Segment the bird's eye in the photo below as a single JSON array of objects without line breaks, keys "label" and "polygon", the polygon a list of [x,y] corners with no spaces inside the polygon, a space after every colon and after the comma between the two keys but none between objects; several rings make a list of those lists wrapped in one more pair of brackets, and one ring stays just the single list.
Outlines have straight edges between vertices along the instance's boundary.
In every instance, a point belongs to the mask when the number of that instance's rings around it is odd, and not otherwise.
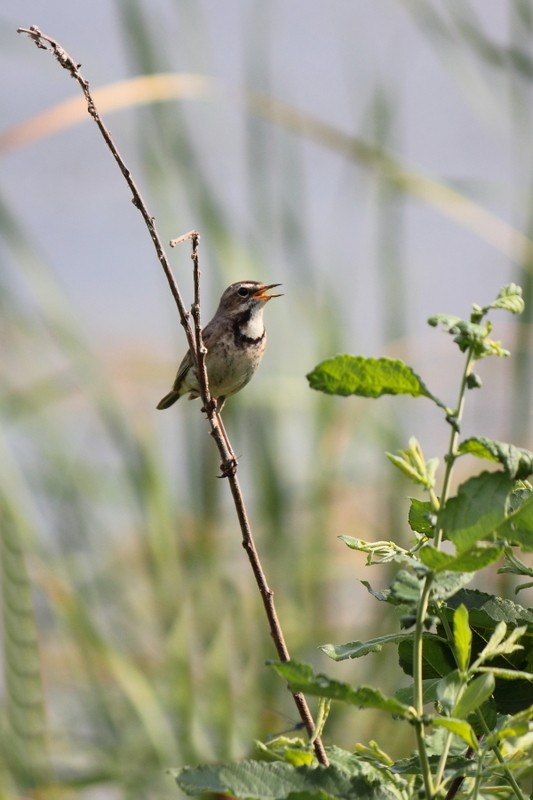
[{"label": "bird's eye", "polygon": [[238,290],[238,292],[239,296],[243,297],[243,298],[248,296],[249,292],[249,290],[245,287],[240,287]]}]

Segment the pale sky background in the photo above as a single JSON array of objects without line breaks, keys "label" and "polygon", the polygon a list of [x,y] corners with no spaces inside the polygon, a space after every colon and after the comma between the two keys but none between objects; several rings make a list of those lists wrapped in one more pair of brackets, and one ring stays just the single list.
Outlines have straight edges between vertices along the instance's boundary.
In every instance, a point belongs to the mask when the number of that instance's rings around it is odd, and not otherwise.
[{"label": "pale sky background", "polygon": [[[389,0],[274,2],[267,6],[236,0],[198,2],[191,22],[188,3],[151,0],[149,23],[171,70],[208,74],[231,87],[261,89],[345,132],[371,139],[371,107],[383,89],[392,115],[390,151],[405,164],[456,187],[507,222],[522,228],[526,220],[530,178],[530,88],[511,68],[479,68],[479,59],[455,41],[422,29],[426,3]],[[202,252],[207,315],[214,309],[221,287],[238,278],[253,277],[282,282],[286,296],[276,309],[269,307],[270,325],[290,330],[298,303],[321,316],[325,297],[335,296],[345,333],[343,350],[378,356],[382,347],[382,279],[376,271],[382,236],[375,213],[376,185],[369,172],[318,145],[308,144],[270,124],[250,120],[239,103],[229,103],[224,93],[213,101],[187,100],[183,104],[191,137],[204,160],[215,198],[226,208],[236,253],[249,233],[253,248],[238,266],[225,254],[212,253],[205,232]],[[90,339],[105,350],[139,348],[165,362],[183,350],[176,314],[149,238],[129,198],[129,193],[94,125],[87,123],[0,156],[0,193],[68,294],[74,313]],[[125,48],[119,12],[125,5],[104,0],[88,5],[62,0],[5,2],[0,10],[1,129],[7,129],[80,92],[53,59],[14,30],[34,23],[59,41],[79,62],[93,89],[136,75]],[[493,246],[418,200],[407,199],[401,210],[403,251],[393,255],[408,278],[407,331],[413,347],[426,351],[427,316],[440,310],[467,315],[472,301],[487,302],[518,273],[514,264]],[[187,202],[188,190],[177,173],[175,208],[155,193],[140,162],[138,112],[125,110],[105,119],[137,179],[165,241],[203,223]],[[294,258],[284,243],[280,208],[292,189],[286,142],[298,151],[306,203],[301,211],[312,268]],[[289,370],[300,358],[302,375],[313,366],[309,359],[331,355],[328,351],[311,356],[301,349],[306,330],[277,342],[272,335],[267,370]],[[506,44],[510,36],[507,4],[483,0],[453,7],[476,10],[488,41]],[[264,216],[251,201],[249,162],[254,125],[261,135],[256,176],[267,185],[268,208]],[[184,251],[170,253],[187,298],[190,260]],[[458,37],[451,6],[433,1],[428,7],[442,14]],[[17,263],[6,253],[9,275],[17,274]]]}]

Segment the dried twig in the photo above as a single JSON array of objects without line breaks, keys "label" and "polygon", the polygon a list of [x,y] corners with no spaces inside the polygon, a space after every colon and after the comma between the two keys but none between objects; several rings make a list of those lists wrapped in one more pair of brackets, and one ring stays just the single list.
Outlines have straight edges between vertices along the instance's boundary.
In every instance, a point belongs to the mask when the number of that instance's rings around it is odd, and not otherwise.
[{"label": "dried twig", "polygon": [[[202,338],[200,315],[200,274],[198,258],[199,233],[192,231],[172,241],[171,246],[191,239],[195,294],[192,310],[195,331],[191,328],[189,317],[156,228],[154,218],[150,215],[130,172],[113,141],[97,110],[90,92],[89,83],[80,72],[80,67],[56,41],[43,33],[34,25],[29,28],[19,28],[17,32],[27,34],[40,49],[49,50],[79,84],[86,99],[89,113],[97,125],[132,193],[132,201],[143,217],[178,309],[181,324],[184,328],[191,353],[197,368],[203,409],[207,417],[222,460],[222,474],[228,479],[242,535],[242,543],[250,562],[264,605],[272,637],[280,660],[287,662],[290,658],[274,603],[273,593],[267,582],[254,541],[237,474],[237,463],[223,425],[218,413],[217,404],[210,395],[205,361],[206,351]],[[310,736],[314,736],[316,727],[304,696],[298,692],[293,697],[301,718]],[[325,766],[329,763],[320,737],[315,737],[313,745],[318,760]]]},{"label": "dried twig", "polygon": [[[215,402],[212,408],[205,409],[208,416],[212,414],[218,417],[218,427],[213,432],[222,460],[222,471],[228,479],[242,535],[242,544],[248,556],[261,596],[276,650],[281,661],[290,661],[290,656],[276,610],[273,593],[268,584],[254,540],[243,496],[237,476],[237,463],[228,437],[218,412]],[[205,348],[202,340],[200,314],[198,246],[198,234],[192,234],[192,255],[194,267],[195,301],[192,313],[195,324],[195,331],[198,348],[199,378],[202,399],[207,406],[209,392],[204,396],[203,390],[207,383],[207,373],[205,369]],[[313,745],[317,759],[327,766],[328,760],[321,739],[316,734],[314,722],[305,698],[301,692],[291,693],[302,720],[310,736],[314,738]]]}]

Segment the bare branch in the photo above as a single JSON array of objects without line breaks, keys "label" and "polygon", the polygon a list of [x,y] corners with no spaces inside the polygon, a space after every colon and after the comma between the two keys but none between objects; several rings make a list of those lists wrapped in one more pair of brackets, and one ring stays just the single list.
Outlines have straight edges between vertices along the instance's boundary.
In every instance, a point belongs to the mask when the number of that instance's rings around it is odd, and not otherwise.
[{"label": "bare branch", "polygon": [[205,412],[211,419],[216,408],[216,404],[210,396],[206,363],[207,350],[203,342],[202,333],[200,305],[200,274],[198,253],[199,243],[199,235],[195,232],[191,233],[192,249],[191,257],[193,264],[194,299],[191,311],[194,323],[194,330],[196,346],[198,357],[198,378]]},{"label": "bare branch", "polygon": [[[203,343],[200,316],[200,275],[198,255],[199,235],[196,231],[191,231],[169,242],[172,247],[191,239],[194,280],[194,302],[192,308],[194,333],[189,322],[189,314],[184,305],[152,216],[148,212],[147,208],[126,164],[120,154],[98,112],[90,92],[89,82],[80,74],[80,67],[62,47],[52,38],[43,34],[35,25],[29,28],[19,28],[17,32],[27,34],[40,49],[49,50],[79,84],[87,101],[88,112],[96,123],[132,193],[132,202],[139,210],[145,222],[178,309],[181,323],[185,330],[190,351],[197,369],[203,409],[206,414],[222,460],[222,475],[228,479],[242,535],[242,544],[247,554],[262,598],[272,637],[280,660],[287,662],[290,658],[276,610],[273,593],[267,582],[254,541],[241,489],[237,476],[237,462],[215,402],[210,394],[205,359],[207,351]],[[310,736],[314,735],[315,725],[303,693],[292,693],[301,718]],[[320,737],[316,737],[313,743],[316,756],[320,763],[327,766],[329,762]]]},{"label": "bare branch", "polygon": [[[224,477],[228,479],[242,535],[242,545],[248,557],[264,606],[271,634],[279,659],[285,662],[290,660],[290,655],[276,610],[273,591],[268,584],[254,540],[237,473],[237,461],[215,402],[209,405],[211,398],[208,387],[208,378],[205,366],[205,348],[203,344],[200,317],[200,275],[198,255],[198,234],[192,232],[179,240],[192,239],[192,258],[193,262],[195,294],[192,314],[195,325],[195,332],[198,356],[198,376],[202,400],[212,427],[211,433],[215,439],[222,461],[221,469]],[[315,725],[306,700],[301,692],[291,693],[302,721],[311,737],[315,735]],[[320,737],[316,736],[312,743],[318,760],[326,766],[329,762]]]}]

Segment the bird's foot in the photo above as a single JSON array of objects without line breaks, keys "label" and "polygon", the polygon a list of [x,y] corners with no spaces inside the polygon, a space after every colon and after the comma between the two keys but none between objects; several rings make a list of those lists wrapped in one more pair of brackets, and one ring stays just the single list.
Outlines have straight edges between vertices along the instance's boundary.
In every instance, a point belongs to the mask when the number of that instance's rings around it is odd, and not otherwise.
[{"label": "bird's foot", "polygon": [[233,456],[221,463],[220,467],[221,473],[218,477],[221,478],[227,478],[236,474],[237,470],[238,462],[237,457]]},{"label": "bird's foot", "polygon": [[209,419],[213,418],[218,408],[218,404],[216,399],[211,398],[210,402],[206,404],[202,407],[201,411],[206,414]]}]

